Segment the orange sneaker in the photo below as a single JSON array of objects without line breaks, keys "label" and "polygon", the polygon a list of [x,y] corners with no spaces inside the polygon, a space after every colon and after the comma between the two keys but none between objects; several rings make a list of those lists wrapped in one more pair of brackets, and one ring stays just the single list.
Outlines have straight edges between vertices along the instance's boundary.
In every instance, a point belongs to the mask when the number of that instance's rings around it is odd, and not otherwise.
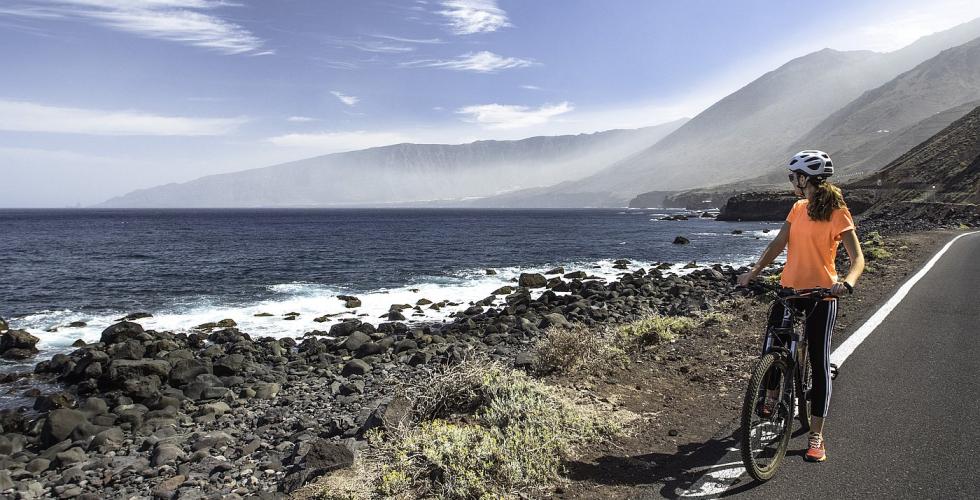
[{"label": "orange sneaker", "polygon": [[809,433],[809,443],[807,451],[804,457],[806,461],[817,462],[822,462],[826,460],[826,450],[824,441],[821,434],[813,433]]}]

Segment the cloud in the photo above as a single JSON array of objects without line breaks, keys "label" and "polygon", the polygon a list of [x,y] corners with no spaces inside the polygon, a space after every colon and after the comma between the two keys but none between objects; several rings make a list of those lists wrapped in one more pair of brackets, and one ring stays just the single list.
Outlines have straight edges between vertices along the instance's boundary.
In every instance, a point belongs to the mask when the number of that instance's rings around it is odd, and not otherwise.
[{"label": "cloud", "polygon": [[415,50],[415,48],[402,42],[400,43],[391,43],[391,41],[382,39],[376,40],[358,40],[338,38],[333,38],[329,41],[340,47],[350,47],[364,52],[388,54],[397,54],[411,52]]},{"label": "cloud", "polygon": [[488,51],[480,52],[463,54],[455,59],[447,60],[421,60],[402,63],[402,67],[423,67],[440,68],[461,71],[469,71],[481,73],[493,73],[505,69],[520,68],[537,64],[530,60],[511,57],[504,57]]},{"label": "cloud", "polygon": [[317,119],[315,118],[303,116],[291,116],[287,118],[287,121],[300,123],[317,121]]},{"label": "cloud", "polygon": [[446,0],[441,3],[443,9],[436,12],[445,17],[452,32],[458,35],[464,35],[497,31],[502,28],[510,26],[506,12],[498,7],[496,0]]},{"label": "cloud", "polygon": [[360,101],[359,97],[347,95],[339,91],[334,90],[329,92],[333,95],[344,104],[352,107],[356,105]]},{"label": "cloud", "polygon": [[249,120],[243,118],[203,118],[166,116],[130,111],[113,111],[49,106],[27,102],[0,100],[0,130],[23,132],[38,132],[122,136],[204,136],[227,135]]},{"label": "cloud", "polygon": [[401,133],[395,132],[381,132],[352,131],[348,132],[324,132],[287,134],[268,138],[267,141],[277,146],[293,148],[300,148],[317,151],[321,154],[336,152],[357,150],[406,142],[410,141],[409,137]]},{"label": "cloud", "polygon": [[402,37],[387,35],[379,34],[373,35],[376,38],[404,43],[425,44],[441,44],[446,42],[438,38],[426,39],[417,39]]},{"label": "cloud", "polygon": [[534,85],[521,85],[520,88],[528,90],[541,90],[541,87]]},{"label": "cloud", "polygon": [[507,129],[520,128],[547,123],[554,117],[571,111],[575,108],[569,102],[563,102],[556,105],[545,105],[537,109],[533,109],[526,106],[492,104],[468,106],[457,110],[457,114],[469,115],[471,121],[482,125],[489,129]]},{"label": "cloud", "polygon": [[204,12],[223,7],[240,5],[217,0],[57,0],[44,2],[37,0],[27,0],[18,7],[0,10],[0,15],[40,19],[67,19],[78,18],[89,19],[109,28],[148,38],[170,41],[208,49],[225,54],[246,54],[267,55],[275,52],[271,50],[261,50],[264,42],[243,26]]}]

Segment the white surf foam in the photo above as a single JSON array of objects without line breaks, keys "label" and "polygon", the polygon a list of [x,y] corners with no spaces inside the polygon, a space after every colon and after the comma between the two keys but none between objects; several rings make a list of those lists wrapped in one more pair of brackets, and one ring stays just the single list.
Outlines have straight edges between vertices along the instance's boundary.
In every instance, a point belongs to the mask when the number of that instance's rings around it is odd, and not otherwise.
[{"label": "white surf foam", "polygon": [[[327,331],[332,325],[345,319],[356,318],[376,324],[386,321],[385,317],[393,304],[406,304],[414,306],[423,298],[436,303],[447,301],[457,304],[434,310],[427,305],[420,306],[423,314],[414,317],[415,310],[406,308],[403,312],[409,323],[452,321],[451,315],[491,295],[494,290],[507,285],[516,286],[516,280],[522,272],[542,273],[555,267],[563,267],[566,273],[579,270],[607,281],[617,279],[622,273],[655,266],[655,262],[633,261],[626,270],[615,269],[613,259],[590,262],[559,263],[533,268],[496,268],[497,275],[487,275],[485,269],[463,269],[448,276],[420,278],[418,282],[400,287],[356,293],[336,287],[310,283],[287,283],[270,285],[268,289],[276,294],[273,298],[240,305],[213,304],[211,299],[203,298],[196,302],[151,312],[153,317],[134,320],[146,328],[160,331],[191,332],[198,325],[232,318],[241,330],[257,337],[301,337],[304,333],[316,330]],[[66,348],[77,339],[96,343],[104,329],[132,311],[113,311],[101,314],[89,314],[66,309],[53,311],[43,311],[23,317],[11,318],[12,326],[28,330],[41,339],[38,346],[48,356]],[[349,309],[337,297],[344,294],[356,296],[362,303],[358,308]],[[695,269],[684,269],[688,262],[674,263],[662,272],[683,275]],[[85,321],[85,327],[67,327],[73,321]],[[286,313],[300,313],[294,320],[285,320]],[[713,265],[713,262],[698,262],[698,268]],[[503,304],[503,295],[498,295],[496,305]],[[734,264],[739,265],[750,262],[748,258]],[[324,316],[328,316],[324,322],[313,321]],[[255,316],[264,313],[272,316]]]}]

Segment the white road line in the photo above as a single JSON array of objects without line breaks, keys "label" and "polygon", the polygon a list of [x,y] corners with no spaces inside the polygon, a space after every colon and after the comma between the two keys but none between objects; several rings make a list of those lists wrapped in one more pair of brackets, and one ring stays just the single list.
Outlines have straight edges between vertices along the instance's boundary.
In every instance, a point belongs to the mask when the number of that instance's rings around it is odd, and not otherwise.
[{"label": "white road line", "polygon": [[844,362],[854,351],[883,321],[898,305],[913,287],[935,264],[957,240],[965,236],[980,233],[980,230],[959,235],[946,244],[935,256],[926,263],[924,267],[899,288],[895,294],[859,328],[831,353],[831,362],[841,366]]}]

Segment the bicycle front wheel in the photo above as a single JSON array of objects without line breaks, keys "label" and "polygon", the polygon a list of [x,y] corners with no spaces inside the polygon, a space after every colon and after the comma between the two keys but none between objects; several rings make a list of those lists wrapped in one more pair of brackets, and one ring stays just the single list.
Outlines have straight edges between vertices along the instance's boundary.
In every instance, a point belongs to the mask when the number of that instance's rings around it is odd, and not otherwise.
[{"label": "bicycle front wheel", "polygon": [[766,481],[772,477],[785,455],[792,430],[792,422],[795,407],[793,374],[790,365],[784,357],[776,353],[767,353],[759,360],[749,381],[742,409],[740,435],[742,460],[746,469],[753,478],[759,481]]}]

